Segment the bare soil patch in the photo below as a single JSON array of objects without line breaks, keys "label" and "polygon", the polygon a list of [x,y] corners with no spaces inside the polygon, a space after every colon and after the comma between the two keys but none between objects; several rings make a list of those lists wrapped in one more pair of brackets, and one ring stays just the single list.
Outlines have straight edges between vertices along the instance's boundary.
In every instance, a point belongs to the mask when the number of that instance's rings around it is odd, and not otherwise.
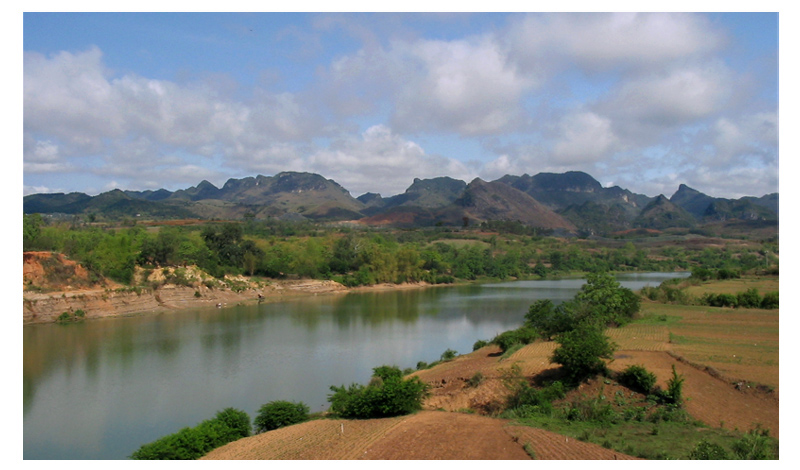
[{"label": "bare soil patch", "polygon": [[504,420],[469,414],[434,411],[423,411],[406,417],[359,421],[337,420],[319,420],[288,427],[239,440],[210,452],[202,460],[225,460],[236,459],[259,460],[448,460],[527,460],[531,458],[523,446],[529,444],[538,459],[631,459],[632,457],[614,452],[593,444],[581,442],[543,430],[514,425]]}]

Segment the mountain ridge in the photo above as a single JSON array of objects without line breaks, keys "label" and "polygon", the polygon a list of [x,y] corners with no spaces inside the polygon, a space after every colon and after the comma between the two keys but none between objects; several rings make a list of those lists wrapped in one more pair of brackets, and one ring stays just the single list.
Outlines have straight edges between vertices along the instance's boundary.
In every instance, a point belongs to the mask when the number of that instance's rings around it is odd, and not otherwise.
[{"label": "mountain ridge", "polygon": [[23,197],[23,212],[28,213],[83,215],[92,213],[112,217],[191,218],[280,218],[289,220],[334,221],[357,221],[362,224],[415,227],[439,225],[460,225],[471,219],[475,223],[492,220],[515,221],[527,226],[602,234],[638,227],[692,227],[699,223],[730,220],[764,220],[778,222],[778,193],[734,199],[715,198],[682,184],[669,200],[663,194],[653,198],[616,186],[604,187],[589,174],[577,170],[563,173],[542,173],[522,176],[506,175],[493,181],[474,180],[469,183],[446,176],[426,179],[415,178],[405,192],[385,198],[377,193],[366,193],[356,198],[335,181],[314,173],[302,172],[281,172],[271,176],[260,175],[228,179],[221,188],[205,180],[189,188],[170,191],[165,189],[138,191],[116,189],[93,196],[77,192],[27,195]]}]

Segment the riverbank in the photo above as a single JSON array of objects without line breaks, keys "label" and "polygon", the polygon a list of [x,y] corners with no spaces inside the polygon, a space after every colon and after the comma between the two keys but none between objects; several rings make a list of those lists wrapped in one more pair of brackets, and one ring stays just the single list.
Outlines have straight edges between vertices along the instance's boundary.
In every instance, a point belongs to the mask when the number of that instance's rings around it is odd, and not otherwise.
[{"label": "riverbank", "polygon": [[135,275],[136,287],[126,287],[105,279],[92,282],[86,269],[62,256],[43,252],[26,252],[23,257],[23,324],[54,323],[65,311],[75,318],[89,319],[159,313],[182,309],[223,307],[250,303],[278,301],[299,296],[428,287],[428,283],[386,284],[349,288],[335,281],[306,279],[294,280],[257,279],[240,276],[216,279],[192,267],[174,267],[155,270],[138,269]]}]

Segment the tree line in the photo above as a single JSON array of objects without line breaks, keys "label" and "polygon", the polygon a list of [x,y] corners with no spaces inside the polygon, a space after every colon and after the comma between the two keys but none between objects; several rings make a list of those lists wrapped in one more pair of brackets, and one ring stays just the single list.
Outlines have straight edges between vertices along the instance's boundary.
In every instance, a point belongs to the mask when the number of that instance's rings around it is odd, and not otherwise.
[{"label": "tree line", "polygon": [[[124,284],[131,284],[136,266],[148,268],[195,265],[216,277],[240,274],[273,278],[295,277],[336,280],[348,286],[409,282],[449,283],[462,280],[548,277],[573,272],[634,271],[661,271],[691,268],[698,265],[744,271],[764,266],[766,254],[735,251],[724,248],[692,251],[673,246],[647,250],[629,243],[617,249],[543,236],[520,230],[515,225],[495,224],[469,230],[437,229],[397,231],[327,227],[313,224],[272,221],[210,222],[198,226],[122,227],[104,227],[92,224],[49,223],[39,214],[23,215],[23,250],[60,252],[81,263],[96,277],[104,276]],[[502,231],[487,234],[489,228]]]}]

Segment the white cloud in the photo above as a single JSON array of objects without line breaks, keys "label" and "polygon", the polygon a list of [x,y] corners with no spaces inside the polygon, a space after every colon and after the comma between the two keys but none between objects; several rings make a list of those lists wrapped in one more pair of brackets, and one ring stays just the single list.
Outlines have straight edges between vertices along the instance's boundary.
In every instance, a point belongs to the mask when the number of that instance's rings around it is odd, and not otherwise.
[{"label": "white cloud", "polygon": [[527,70],[551,72],[574,64],[587,71],[607,71],[622,68],[636,69],[659,68],[665,63],[693,56],[705,55],[719,48],[725,38],[701,15],[677,13],[587,13],[583,14],[537,14],[527,15],[513,23],[505,38],[513,58]]},{"label": "white cloud", "polygon": [[553,149],[554,158],[562,165],[596,162],[608,157],[618,144],[618,140],[612,129],[611,121],[607,118],[591,112],[581,112],[564,116],[559,125],[559,135]]},{"label": "white cloud", "polygon": [[524,92],[536,83],[529,77],[519,74],[514,65],[509,63],[499,44],[490,37],[484,36],[473,40],[451,41],[418,41],[400,49],[418,64],[418,74],[412,75],[398,98],[392,122],[399,129],[411,131],[440,130],[450,131],[469,136],[502,133],[517,127],[523,115],[519,102]]},{"label": "white cloud", "polygon": [[359,138],[346,138],[336,142],[327,149],[322,149],[313,154],[308,161],[308,166],[314,171],[334,180],[352,192],[356,196],[368,191],[379,192],[384,196],[390,196],[404,192],[411,184],[414,178],[431,178],[441,176],[448,176],[458,179],[470,179],[474,176],[464,164],[456,160],[428,154],[417,144],[393,133],[391,129],[383,125],[369,127]]}]

